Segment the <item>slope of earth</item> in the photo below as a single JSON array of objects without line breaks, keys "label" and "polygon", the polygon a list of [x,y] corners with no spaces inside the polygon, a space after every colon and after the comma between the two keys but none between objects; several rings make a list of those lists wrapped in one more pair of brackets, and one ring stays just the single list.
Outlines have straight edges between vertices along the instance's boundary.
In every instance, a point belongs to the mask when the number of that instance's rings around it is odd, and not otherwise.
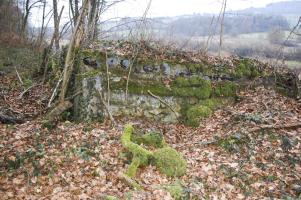
[{"label": "slope of earth", "polygon": [[301,112],[301,105],[294,100],[280,95],[271,90],[260,88],[252,89],[239,93],[240,100],[237,104],[217,111],[209,118],[201,122],[200,128],[189,128],[179,124],[164,124],[154,123],[141,119],[118,119],[116,128],[110,128],[109,123],[97,124],[75,124],[67,121],[60,123],[53,129],[44,128],[38,119],[17,125],[0,125],[0,191],[1,199],[100,199],[105,195],[110,195],[123,199],[172,199],[171,194],[164,189],[163,185],[174,183],[174,179],[168,178],[158,172],[155,167],[149,166],[139,169],[135,179],[145,190],[139,191],[133,191],[129,186],[119,179],[118,174],[127,168],[129,161],[124,154],[125,150],[121,145],[120,138],[124,125],[132,122],[136,127],[145,130],[158,130],[163,134],[167,143],[183,154],[188,163],[188,169],[186,174],[178,180],[185,189],[187,199],[248,199],[281,198],[285,199],[300,198],[301,188],[301,130],[300,126]]}]

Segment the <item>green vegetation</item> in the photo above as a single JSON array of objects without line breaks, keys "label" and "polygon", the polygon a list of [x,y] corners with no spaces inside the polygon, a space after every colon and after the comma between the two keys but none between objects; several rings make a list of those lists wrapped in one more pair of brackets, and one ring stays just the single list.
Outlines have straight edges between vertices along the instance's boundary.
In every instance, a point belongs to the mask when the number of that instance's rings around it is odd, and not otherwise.
[{"label": "green vegetation", "polygon": [[211,82],[203,79],[202,77],[194,76],[193,77],[187,78],[179,77],[174,80],[172,84],[172,89],[173,93],[175,96],[186,97],[196,97],[199,99],[205,99],[210,97],[211,93]]},{"label": "green vegetation", "polygon": [[258,77],[260,75],[260,71],[259,70],[252,60],[245,58],[239,61],[235,69],[235,71],[233,75],[234,77],[239,78],[245,77],[252,78]]},{"label": "green vegetation", "polygon": [[107,195],[102,198],[104,200],[119,200],[119,198],[113,196]]},{"label": "green vegetation", "polygon": [[224,149],[230,152],[238,151],[241,147],[249,142],[249,138],[247,136],[243,136],[239,134],[235,134],[237,135],[232,135],[225,138],[222,138],[218,140],[218,146],[219,146]]},{"label": "green vegetation", "polygon": [[132,135],[131,140],[135,143],[139,144],[139,145],[143,144],[147,146],[152,146],[156,148],[161,148],[165,146],[165,143],[162,134],[155,132],[151,132],[141,135]]},{"label": "green vegetation", "polygon": [[221,81],[223,82],[218,82],[214,88],[213,93],[214,96],[221,97],[235,97],[238,89],[238,85],[236,83],[229,81]]},{"label": "green vegetation", "polygon": [[168,185],[164,185],[163,188],[167,191],[169,192],[173,199],[178,200],[188,200],[189,198],[189,194],[187,190],[181,185],[180,181],[176,181],[172,184]]},{"label": "green vegetation", "polygon": [[[200,77],[196,77],[186,78],[178,77],[172,84],[171,89],[165,86],[162,82],[154,81],[132,81],[134,80],[129,81],[129,88],[128,86],[129,93],[136,94],[148,94],[148,90],[154,94],[160,96],[168,96],[191,97],[195,97],[199,99],[205,99],[210,97],[211,93],[211,85],[210,81],[205,80]],[[125,90],[126,84],[126,80],[122,80],[120,81],[111,83],[111,90]]]},{"label": "green vegetation", "polygon": [[4,68],[2,69],[13,70],[15,65],[18,69],[22,66],[22,69],[26,69],[32,72],[37,71],[40,65],[40,54],[28,48],[17,48],[4,46],[0,46],[0,67]]},{"label": "green vegetation", "polygon": [[200,104],[193,106],[187,110],[186,116],[187,120],[186,119],[186,124],[193,127],[197,127],[199,125],[199,121],[202,119],[209,117],[212,113],[212,111],[209,107],[202,105],[198,105]]},{"label": "green vegetation", "polygon": [[[134,128],[130,125],[126,125],[123,133],[121,139],[122,144],[126,149],[132,153],[132,161],[125,174],[130,177],[134,177],[139,166],[144,166],[148,164],[153,161],[160,172],[165,174],[170,177],[175,177],[184,175],[186,171],[186,162],[182,156],[175,150],[170,147],[159,148],[154,152],[149,151],[145,149],[131,140],[132,133]],[[151,142],[155,137],[155,143],[157,143],[158,136],[154,137],[150,137],[147,133],[144,138],[151,138]],[[162,137],[161,146],[166,146],[162,144],[164,141]],[[146,140],[150,143],[151,144],[150,140]]]},{"label": "green vegetation", "polygon": [[149,163],[149,159],[152,157],[152,153],[143,148],[137,144],[131,141],[131,136],[133,131],[133,127],[130,125],[126,125],[123,133],[121,137],[121,142],[124,147],[130,151],[133,155],[133,159],[126,173],[129,177],[134,177],[136,173],[136,171],[140,165],[146,165]]},{"label": "green vegetation", "polygon": [[185,159],[175,150],[170,147],[165,147],[155,151],[153,155],[154,156],[155,164],[159,171],[169,177],[176,177],[184,175],[186,171],[186,164],[187,166]]}]

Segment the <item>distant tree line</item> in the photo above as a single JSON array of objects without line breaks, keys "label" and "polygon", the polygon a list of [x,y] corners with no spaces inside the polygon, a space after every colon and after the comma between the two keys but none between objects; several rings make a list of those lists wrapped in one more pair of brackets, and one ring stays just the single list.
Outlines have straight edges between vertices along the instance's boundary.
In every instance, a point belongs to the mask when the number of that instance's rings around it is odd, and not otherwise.
[{"label": "distant tree line", "polygon": [[[287,21],[284,17],[280,16],[251,15],[234,15],[236,14],[231,15],[227,14],[224,20],[224,33],[226,34],[233,35],[250,33],[259,32],[265,32],[269,31],[275,27],[277,27],[283,30],[289,30],[289,25]],[[179,18],[168,25],[176,34],[185,35],[205,36],[211,34],[210,32],[212,24],[215,26],[214,21],[212,22],[213,16],[207,16],[195,15],[190,17],[185,17]],[[220,29],[216,28],[214,31],[214,34],[218,34]]]},{"label": "distant tree line", "polygon": [[0,36],[1,40],[7,37],[5,36],[8,35],[12,35],[17,34],[20,30],[20,26],[22,22],[22,15],[21,11],[16,2],[17,1],[11,0],[0,0]]}]

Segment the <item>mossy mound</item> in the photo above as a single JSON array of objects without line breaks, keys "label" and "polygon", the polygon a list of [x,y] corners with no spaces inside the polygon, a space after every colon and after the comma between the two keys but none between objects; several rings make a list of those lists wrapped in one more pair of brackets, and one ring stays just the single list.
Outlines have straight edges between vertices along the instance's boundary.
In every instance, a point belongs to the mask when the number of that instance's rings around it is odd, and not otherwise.
[{"label": "mossy mound", "polygon": [[148,164],[151,157],[152,157],[152,153],[143,148],[137,144],[131,141],[131,136],[133,131],[133,127],[131,125],[127,125],[124,130],[124,132],[121,137],[121,141],[123,146],[129,150],[133,155],[133,158],[131,163],[126,172],[126,174],[130,177],[134,177],[139,166]]},{"label": "mossy mound", "polygon": [[212,110],[208,107],[204,105],[198,105],[200,104],[193,106],[187,110],[186,115],[187,121],[186,119],[186,124],[193,127],[197,127],[199,125],[199,121],[202,119],[209,117],[212,113]]},{"label": "mossy mound", "polygon": [[236,83],[229,81],[224,81],[222,82],[218,82],[215,86],[213,91],[213,95],[219,97],[235,97],[238,89],[238,85]]},{"label": "mossy mound", "polygon": [[[158,149],[154,152],[149,151],[145,149],[136,143],[131,140],[133,131],[133,127],[130,125],[126,125],[123,133],[121,137],[121,141],[123,146],[130,152],[131,152],[133,157],[130,165],[126,171],[126,175],[130,177],[134,177],[139,166],[150,164],[151,161],[155,163],[156,167],[158,168],[160,172],[165,174],[170,177],[175,177],[184,175],[186,171],[186,162],[182,156],[175,150],[170,147],[165,147],[167,146],[164,141],[162,136],[152,133],[146,134],[138,139],[139,143],[147,143],[154,146],[163,147]],[[161,139],[161,141],[158,140]]]},{"label": "mossy mound", "polygon": [[176,177],[184,175],[186,171],[186,164],[187,166],[185,159],[175,150],[170,147],[166,147],[156,150],[153,155],[155,161],[155,165],[161,173],[165,174],[169,177]]},{"label": "mossy mound", "polygon": [[169,192],[173,199],[178,200],[188,200],[189,198],[189,192],[184,188],[180,182],[181,181],[175,181],[175,182],[169,185],[164,185],[163,188],[168,192]]},{"label": "mossy mound", "polygon": [[248,78],[253,78],[258,77],[261,73],[257,66],[256,65],[252,60],[245,58],[240,60],[239,61],[235,69],[233,76],[237,78],[247,77]]},{"label": "mossy mound", "polygon": [[160,148],[164,147],[165,143],[162,134],[161,134],[157,132],[151,132],[141,135],[132,135],[131,140],[135,143],[139,144],[140,145],[142,144],[148,146],[152,146],[156,148]]}]

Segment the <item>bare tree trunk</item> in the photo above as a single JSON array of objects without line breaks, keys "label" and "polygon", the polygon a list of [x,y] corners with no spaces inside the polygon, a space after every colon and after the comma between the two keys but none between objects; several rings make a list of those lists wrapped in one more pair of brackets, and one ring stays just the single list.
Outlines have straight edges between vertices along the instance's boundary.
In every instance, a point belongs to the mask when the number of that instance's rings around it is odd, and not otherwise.
[{"label": "bare tree trunk", "polygon": [[41,48],[43,40],[44,34],[44,28],[46,15],[45,17],[46,12],[45,14],[46,8],[46,0],[44,0],[43,3],[43,8],[42,17],[42,21],[40,33],[38,40],[38,46]]},{"label": "bare tree trunk", "polygon": [[221,21],[220,36],[219,52],[219,57],[221,57],[222,48],[223,42],[223,38],[224,26],[224,22],[225,12],[227,4],[227,0],[223,0],[223,12]]},{"label": "bare tree trunk", "polygon": [[25,0],[24,5],[24,9],[23,13],[24,12],[22,17],[21,32],[23,39],[27,38],[26,37],[26,32],[28,21],[29,15],[32,9],[33,8],[37,6],[35,5],[42,2],[42,0],[37,0],[32,3],[31,2],[30,0]]},{"label": "bare tree trunk", "polygon": [[83,21],[86,14],[87,7],[88,3],[88,0],[85,0],[82,6],[82,9],[78,18],[72,37],[70,42],[65,61],[65,65],[63,75],[63,81],[61,90],[59,98],[61,104],[62,103],[64,102],[68,87],[71,74],[73,70],[74,59],[75,55],[75,49],[79,47],[81,42],[83,39],[83,26],[84,22]]},{"label": "bare tree trunk", "polygon": [[54,38],[55,48],[57,52],[59,49],[59,24],[58,20],[59,22],[58,17],[59,19],[57,5],[57,0],[53,0],[53,9],[54,25]]}]

